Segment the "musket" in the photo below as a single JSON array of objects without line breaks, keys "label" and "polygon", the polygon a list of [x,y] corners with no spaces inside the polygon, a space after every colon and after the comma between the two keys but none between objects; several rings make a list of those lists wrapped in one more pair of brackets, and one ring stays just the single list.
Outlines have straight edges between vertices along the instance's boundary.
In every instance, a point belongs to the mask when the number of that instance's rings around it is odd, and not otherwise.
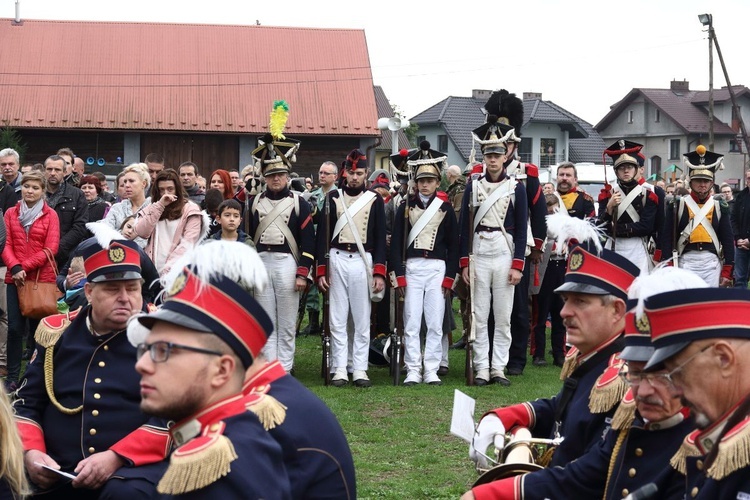
[{"label": "musket", "polygon": [[465,344],[466,355],[465,364],[465,377],[467,386],[474,386],[473,344],[476,338],[475,312],[474,301],[475,286],[474,271],[473,241],[474,237],[474,220],[475,210],[470,200],[468,208],[468,223],[469,227],[468,250],[469,251],[468,260],[469,288],[466,306],[468,313],[469,324],[465,331],[468,332]]},{"label": "musket", "polygon": [[302,294],[300,300],[300,306],[298,307],[298,311],[296,323],[296,329],[295,331],[298,336],[300,333],[301,324],[303,320],[306,309],[306,303],[310,288],[310,285],[308,284]]},{"label": "musket", "polygon": [[674,195],[673,200],[673,250],[672,248],[673,266],[678,269],[678,262],[679,252],[678,248],[679,242],[679,216],[679,208],[680,200],[677,195]]},{"label": "musket", "polygon": [[330,320],[330,278],[331,274],[330,270],[331,266],[330,259],[331,240],[330,231],[330,198],[329,193],[325,193],[324,216],[326,232],[326,252],[324,257],[326,264],[326,270],[325,277],[328,287],[323,293],[323,306],[321,322],[322,363],[321,368],[321,376],[323,377],[325,387],[331,384],[331,343]]},{"label": "musket", "polygon": [[618,216],[618,210],[619,206],[615,205],[613,208],[612,217],[613,217],[612,228],[612,251],[615,251],[616,245],[617,234]]},{"label": "musket", "polygon": [[[405,289],[402,293],[398,291],[394,307],[395,321],[394,320],[395,327],[392,335],[391,348],[391,364],[390,369],[394,387],[400,384],[400,375],[403,339],[404,337],[404,313]],[[408,243],[409,221],[409,200],[410,190],[409,183],[407,180],[407,186],[404,203],[405,203],[404,218],[404,231],[402,247],[402,264],[406,266],[406,248]],[[394,282],[397,276],[393,276]]]}]

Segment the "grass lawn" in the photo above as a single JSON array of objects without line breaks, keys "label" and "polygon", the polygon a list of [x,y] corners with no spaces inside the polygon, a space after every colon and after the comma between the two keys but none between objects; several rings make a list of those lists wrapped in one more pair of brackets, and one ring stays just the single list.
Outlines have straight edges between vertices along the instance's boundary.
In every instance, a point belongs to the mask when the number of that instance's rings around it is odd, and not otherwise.
[{"label": "grass lawn", "polygon": [[468,455],[468,444],[449,433],[454,390],[459,389],[477,400],[475,419],[488,409],[556,394],[560,388],[559,369],[550,363],[547,367],[532,367],[530,358],[522,377],[511,377],[512,384],[509,388],[496,385],[481,387],[466,387],[464,376],[465,351],[450,350],[450,373],[442,378],[443,386],[421,385],[410,387],[392,385],[388,367],[371,367],[368,372],[374,386],[367,389],[354,388],[351,384],[343,388],[325,387],[320,376],[321,349],[319,336],[298,337],[295,367],[295,376],[325,401],[338,418],[347,436],[354,458],[357,476],[358,498],[457,498],[470,487],[478,475]]}]

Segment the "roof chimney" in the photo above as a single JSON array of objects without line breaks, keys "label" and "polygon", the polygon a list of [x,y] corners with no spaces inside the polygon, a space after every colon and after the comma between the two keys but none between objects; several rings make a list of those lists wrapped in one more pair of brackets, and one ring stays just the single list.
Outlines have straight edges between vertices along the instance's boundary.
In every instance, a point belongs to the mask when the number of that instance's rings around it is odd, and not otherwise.
[{"label": "roof chimney", "polygon": [[472,92],[472,98],[475,99],[480,100],[484,100],[484,101],[488,100],[491,94],[492,94],[492,90],[473,89]]},{"label": "roof chimney", "polygon": [[20,0],[16,0],[15,5],[15,18],[12,24],[15,25],[21,25],[23,24],[20,17]]},{"label": "roof chimney", "polygon": [[524,92],[523,95],[523,100],[542,100],[542,93],[538,92]]},{"label": "roof chimney", "polygon": [[672,80],[670,85],[670,89],[675,92],[685,92],[689,91],[689,81],[685,80],[681,81]]}]

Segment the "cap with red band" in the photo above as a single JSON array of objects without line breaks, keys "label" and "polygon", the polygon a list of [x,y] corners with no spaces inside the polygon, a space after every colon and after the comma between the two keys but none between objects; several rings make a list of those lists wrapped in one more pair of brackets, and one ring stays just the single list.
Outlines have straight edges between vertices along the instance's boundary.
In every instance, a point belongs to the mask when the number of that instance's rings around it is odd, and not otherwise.
[{"label": "cap with red band", "polygon": [[657,294],[647,299],[645,303],[645,327],[649,333],[656,349],[646,368],[651,369],[683,350],[692,342],[708,339],[725,338],[750,338],[750,291],[737,288],[704,288],[682,290]]}]

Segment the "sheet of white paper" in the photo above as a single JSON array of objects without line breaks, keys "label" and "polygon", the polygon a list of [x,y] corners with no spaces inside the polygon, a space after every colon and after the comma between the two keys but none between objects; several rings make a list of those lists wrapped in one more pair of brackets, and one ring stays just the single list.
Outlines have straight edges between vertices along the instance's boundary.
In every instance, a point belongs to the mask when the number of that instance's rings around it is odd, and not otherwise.
[{"label": "sheet of white paper", "polygon": [[53,468],[47,465],[43,464],[39,462],[34,462],[34,464],[42,467],[58,474],[67,478],[71,479],[75,479],[76,475],[64,472],[60,470],[56,469]]},{"label": "sheet of white paper", "polygon": [[454,392],[454,400],[450,431],[454,435],[470,443],[472,442],[475,430],[474,415],[476,400],[456,389]]}]

